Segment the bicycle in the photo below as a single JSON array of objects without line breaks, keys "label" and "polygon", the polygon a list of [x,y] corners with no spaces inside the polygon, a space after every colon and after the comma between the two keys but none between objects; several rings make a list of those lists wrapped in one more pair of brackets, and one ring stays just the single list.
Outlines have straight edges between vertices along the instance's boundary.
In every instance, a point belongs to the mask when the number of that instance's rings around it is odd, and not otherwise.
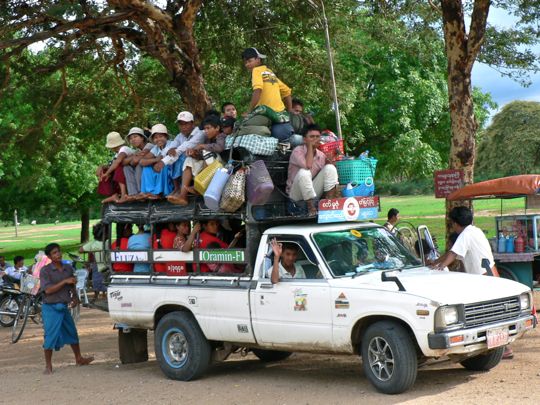
[{"label": "bicycle", "polygon": [[37,325],[42,323],[42,314],[41,310],[42,302],[42,294],[38,293],[39,289],[39,279],[29,274],[26,274],[21,279],[21,289],[20,287],[21,297],[12,328],[12,343],[18,342],[26,326],[29,317]]}]

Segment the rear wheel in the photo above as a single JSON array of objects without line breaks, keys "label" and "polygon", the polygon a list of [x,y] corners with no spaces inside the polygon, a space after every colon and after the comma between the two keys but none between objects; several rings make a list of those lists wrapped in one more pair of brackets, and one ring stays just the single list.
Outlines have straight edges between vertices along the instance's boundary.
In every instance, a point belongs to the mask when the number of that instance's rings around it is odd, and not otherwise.
[{"label": "rear wheel", "polygon": [[361,351],[364,374],[378,391],[388,394],[398,394],[404,392],[414,384],[417,373],[417,358],[414,343],[404,327],[394,321],[379,321],[368,327],[363,337]]},{"label": "rear wheel", "polygon": [[158,362],[163,373],[169,378],[177,380],[188,381],[193,380],[201,376],[209,366],[211,357],[211,347],[193,316],[184,312],[177,311],[165,315],[159,322],[155,332],[155,351]]},{"label": "rear wheel", "polygon": [[19,304],[19,308],[13,324],[12,331],[12,343],[16,343],[21,337],[27,322],[31,304],[31,300],[29,296],[25,295]]},{"label": "rear wheel", "polygon": [[487,371],[493,368],[498,365],[502,358],[505,350],[504,346],[489,351],[483,354],[477,356],[471,357],[459,363],[468,370],[475,371]]},{"label": "rear wheel", "polygon": [[18,311],[19,306],[15,297],[9,295],[2,298],[0,302],[0,312],[10,312],[14,315],[0,314],[0,325],[4,327],[11,327],[14,322],[16,314]]},{"label": "rear wheel", "polygon": [[256,349],[252,349],[252,351],[261,361],[266,362],[272,362],[281,361],[286,359],[291,356],[292,352],[280,351],[268,350]]}]

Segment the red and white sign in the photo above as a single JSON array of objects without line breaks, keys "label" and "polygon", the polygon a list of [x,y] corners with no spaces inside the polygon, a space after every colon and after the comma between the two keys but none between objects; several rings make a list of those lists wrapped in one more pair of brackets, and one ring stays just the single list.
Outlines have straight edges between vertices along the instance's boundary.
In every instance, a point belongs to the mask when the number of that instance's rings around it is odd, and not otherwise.
[{"label": "red and white sign", "polygon": [[377,196],[370,197],[353,197],[333,199],[324,199],[319,201],[319,208],[318,223],[342,222],[373,219],[378,217],[379,197]]},{"label": "red and white sign", "polygon": [[464,183],[464,174],[462,170],[449,169],[449,170],[434,171],[435,198],[445,198],[453,192],[463,187]]}]

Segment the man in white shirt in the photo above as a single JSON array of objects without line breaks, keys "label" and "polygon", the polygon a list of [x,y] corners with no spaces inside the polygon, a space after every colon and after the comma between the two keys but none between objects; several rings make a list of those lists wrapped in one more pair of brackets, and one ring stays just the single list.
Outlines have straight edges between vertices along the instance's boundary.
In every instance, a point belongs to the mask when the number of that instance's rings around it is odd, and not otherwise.
[{"label": "man in white shirt", "polygon": [[296,264],[296,261],[298,257],[298,245],[291,243],[279,244],[275,238],[271,242],[272,249],[274,254],[273,266],[267,270],[267,275],[273,284],[278,283],[280,279],[289,278],[298,278],[305,279],[306,277],[302,267]]},{"label": "man in white shirt", "polygon": [[436,261],[433,266],[436,269],[442,269],[457,259],[463,262],[465,270],[468,274],[490,275],[486,269],[482,267],[482,261],[486,258],[489,262],[489,268],[492,274],[498,275],[490,245],[483,231],[472,224],[473,220],[473,215],[471,210],[466,207],[455,207],[449,214],[453,230],[458,234],[458,238],[452,247],[449,252]]},{"label": "man in white shirt", "polygon": [[14,259],[14,265],[6,268],[5,273],[9,280],[14,281],[12,282],[20,283],[21,278],[24,273],[28,270],[26,266],[24,266],[24,258],[21,256],[16,256]]},{"label": "man in white shirt", "polygon": [[172,177],[174,185],[174,191],[168,196],[174,199],[180,194],[181,182],[181,178],[184,160],[186,156],[186,152],[193,149],[198,145],[204,143],[205,137],[204,131],[195,126],[193,114],[187,111],[181,111],[177,117],[177,123],[180,131],[171,144],[167,153],[167,159],[164,159],[164,165],[174,164]]},{"label": "man in white shirt", "polygon": [[399,220],[399,212],[400,211],[395,208],[391,208],[388,212],[387,217],[387,222],[383,225],[387,230],[393,234],[396,234],[397,230],[395,226]]}]

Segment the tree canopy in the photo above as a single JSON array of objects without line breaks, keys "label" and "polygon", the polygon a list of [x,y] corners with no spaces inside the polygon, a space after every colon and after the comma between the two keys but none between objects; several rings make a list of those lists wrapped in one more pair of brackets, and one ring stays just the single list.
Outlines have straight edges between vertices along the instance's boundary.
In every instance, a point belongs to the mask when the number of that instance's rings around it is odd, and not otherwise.
[{"label": "tree canopy", "polygon": [[514,101],[506,105],[495,115],[491,124],[486,130],[478,149],[478,156],[477,175],[486,178],[493,178],[521,174],[538,173],[540,169],[540,103],[531,101]]}]

